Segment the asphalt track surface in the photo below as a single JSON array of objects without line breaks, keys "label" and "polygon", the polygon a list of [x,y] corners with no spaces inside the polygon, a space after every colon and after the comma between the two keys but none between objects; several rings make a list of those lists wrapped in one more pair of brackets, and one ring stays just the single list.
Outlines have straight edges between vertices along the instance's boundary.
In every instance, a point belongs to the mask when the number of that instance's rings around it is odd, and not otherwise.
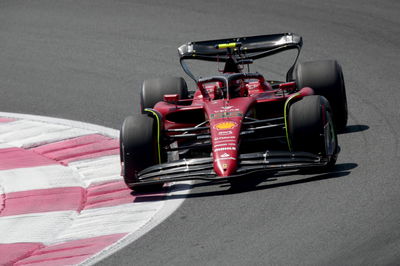
[{"label": "asphalt track surface", "polygon": [[142,80],[156,76],[185,75],[178,64],[176,48],[186,41],[281,32],[296,32],[304,37],[304,46],[300,61],[335,58],[342,64],[347,86],[350,116],[347,132],[338,136],[342,150],[334,172],[327,174],[300,174],[289,176],[269,176],[246,183],[246,188],[241,191],[233,191],[225,184],[196,183],[184,204],[163,223],[137,241],[103,261],[99,265],[377,265],[392,265],[400,263],[400,176],[397,170],[399,166],[400,98],[399,78],[400,60],[400,2],[395,0],[357,1],[238,1],[127,1],[97,0],[62,1],[46,0],[29,1],[21,0],[0,0],[0,111],[45,115],[83,121],[118,128],[125,116],[137,110],[138,91]]}]

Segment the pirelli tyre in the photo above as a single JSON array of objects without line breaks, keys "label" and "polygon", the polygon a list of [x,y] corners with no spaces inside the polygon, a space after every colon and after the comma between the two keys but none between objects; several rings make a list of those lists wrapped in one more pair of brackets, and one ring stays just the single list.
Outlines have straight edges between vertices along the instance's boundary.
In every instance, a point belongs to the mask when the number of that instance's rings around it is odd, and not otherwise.
[{"label": "pirelli tyre", "polygon": [[128,187],[136,191],[145,191],[162,189],[163,184],[149,185],[140,185],[137,176],[138,172],[148,167],[159,163],[158,160],[156,137],[156,124],[153,118],[144,114],[137,114],[127,117],[123,122],[120,133],[120,152],[122,167],[122,173],[124,180]]},{"label": "pirelli tyre", "polygon": [[318,61],[305,62],[297,65],[295,72],[295,80],[299,89],[306,87],[310,87],[314,90],[315,94],[324,96],[330,103],[332,110],[333,119],[337,130],[342,131],[346,128],[348,117],[348,112],[346,92],[344,80],[341,66],[334,60],[322,60]]},{"label": "pirelli tyre", "polygon": [[328,101],[325,97],[318,95],[304,96],[304,98],[294,103],[289,107],[288,118],[288,132],[290,140],[290,145],[293,151],[304,151],[326,156],[329,160],[327,168],[332,167],[336,162],[338,150],[338,146],[337,135],[333,123],[332,114],[332,110]]},{"label": "pirelli tyre", "polygon": [[157,102],[162,101],[165,94],[178,94],[180,97],[180,99],[188,99],[188,91],[187,84],[182,77],[168,77],[166,78],[158,78],[146,80],[143,83],[141,93],[141,103],[142,113],[145,108],[153,108]]}]

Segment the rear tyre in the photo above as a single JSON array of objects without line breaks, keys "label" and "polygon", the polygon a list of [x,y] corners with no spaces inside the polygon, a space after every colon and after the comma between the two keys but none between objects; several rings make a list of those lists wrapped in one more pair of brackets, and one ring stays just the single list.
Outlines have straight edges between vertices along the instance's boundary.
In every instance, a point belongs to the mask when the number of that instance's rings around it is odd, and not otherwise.
[{"label": "rear tyre", "polygon": [[163,100],[163,96],[166,94],[178,94],[180,97],[180,99],[188,99],[188,92],[187,85],[185,81],[182,77],[169,77],[167,78],[160,78],[145,80],[143,83],[141,94],[141,104],[142,112],[146,108],[153,108],[158,102]]},{"label": "rear tyre", "polygon": [[300,89],[304,87],[310,87],[314,90],[315,94],[324,96],[329,102],[331,106],[333,115],[333,119],[337,130],[342,131],[346,128],[348,117],[348,113],[347,100],[344,80],[341,66],[334,60],[323,60],[319,61],[315,61],[302,63],[298,64],[295,73],[295,78],[298,88]]},{"label": "rear tyre", "polygon": [[124,121],[120,133],[120,154],[122,165],[122,173],[124,180],[128,187],[136,191],[145,191],[161,189],[164,184],[148,185],[138,185],[139,180],[137,175],[141,170],[158,163],[156,142],[155,125],[154,119],[146,115],[140,114],[135,114],[137,115],[127,117]]},{"label": "rear tyre", "polygon": [[294,151],[303,151],[328,156],[329,160],[327,167],[332,167],[336,161],[338,150],[338,146],[337,137],[332,118],[332,111],[329,103],[325,97],[317,95],[310,96],[307,96],[299,101],[294,103],[289,107],[288,122],[288,131],[291,143],[291,146]]}]

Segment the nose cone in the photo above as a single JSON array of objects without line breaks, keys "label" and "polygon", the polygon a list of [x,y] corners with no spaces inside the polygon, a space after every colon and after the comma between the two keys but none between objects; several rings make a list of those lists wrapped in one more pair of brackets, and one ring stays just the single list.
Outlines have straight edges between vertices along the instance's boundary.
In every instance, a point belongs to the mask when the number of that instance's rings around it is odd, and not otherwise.
[{"label": "nose cone", "polygon": [[223,177],[230,176],[235,173],[237,169],[238,145],[239,136],[241,124],[241,117],[239,116],[228,119],[224,119],[211,121],[212,130],[211,135],[213,140],[212,144],[213,148],[214,170],[218,176]]},{"label": "nose cone", "polygon": [[234,175],[238,167],[238,153],[240,132],[242,124],[242,120],[251,105],[256,102],[255,98],[249,97],[240,97],[236,98],[233,98],[229,100],[224,99],[205,102],[204,107],[209,118],[212,143],[213,164],[215,173],[221,177],[225,177]]},{"label": "nose cone", "polygon": [[214,154],[214,170],[218,176],[225,177],[230,176],[235,173],[237,166],[237,152],[235,151],[230,151],[232,152],[227,152],[218,154]]},{"label": "nose cone", "polygon": [[238,148],[238,144],[240,125],[240,121],[224,121],[217,123],[214,127],[214,132],[212,132],[213,144],[213,148],[214,170],[218,176],[225,177],[230,176],[236,172],[237,166]]}]

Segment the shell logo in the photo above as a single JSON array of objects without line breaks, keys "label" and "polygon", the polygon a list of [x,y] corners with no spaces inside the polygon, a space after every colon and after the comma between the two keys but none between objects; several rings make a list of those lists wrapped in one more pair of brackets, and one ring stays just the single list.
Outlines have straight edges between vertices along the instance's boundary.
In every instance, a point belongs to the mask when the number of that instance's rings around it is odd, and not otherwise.
[{"label": "shell logo", "polygon": [[215,125],[214,128],[218,130],[226,130],[235,128],[237,125],[237,123],[230,121],[228,122],[222,122]]}]

